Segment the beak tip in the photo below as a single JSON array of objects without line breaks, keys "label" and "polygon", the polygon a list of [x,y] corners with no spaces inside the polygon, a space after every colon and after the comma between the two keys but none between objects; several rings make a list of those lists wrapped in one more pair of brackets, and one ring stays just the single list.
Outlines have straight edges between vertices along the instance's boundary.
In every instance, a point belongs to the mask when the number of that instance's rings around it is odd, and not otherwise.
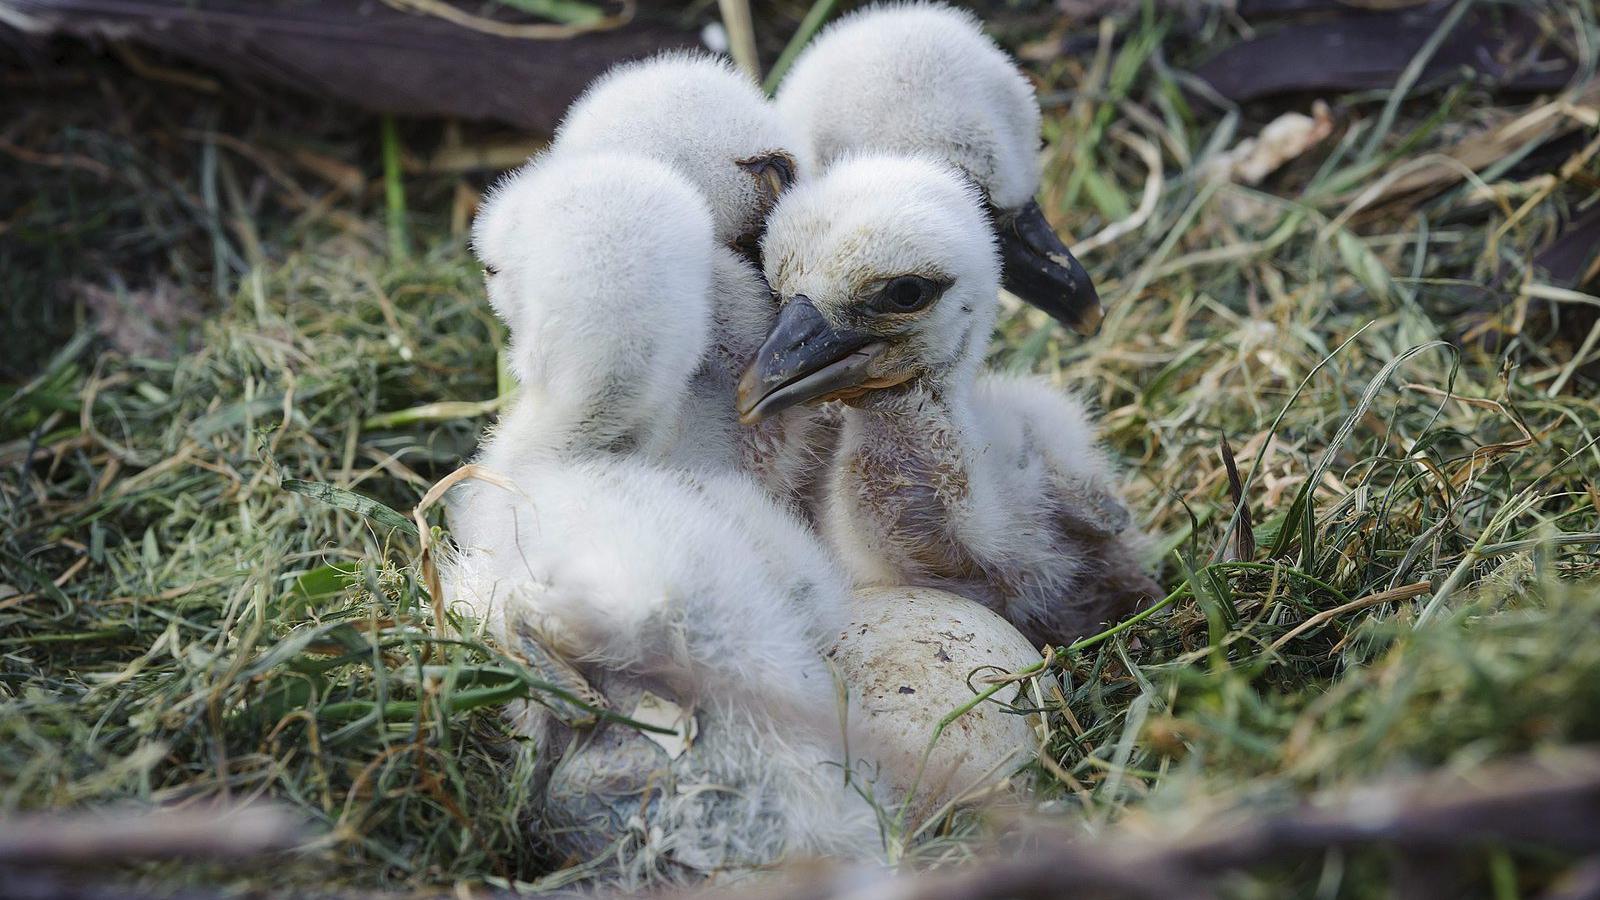
[{"label": "beak tip", "polygon": [[1095,304],[1084,309],[1073,327],[1076,332],[1082,336],[1089,337],[1098,333],[1104,318],[1104,306],[1097,302]]},{"label": "beak tip", "polygon": [[1016,296],[1048,313],[1063,325],[1084,336],[1096,334],[1105,314],[1091,277],[1050,225],[1037,202],[1031,201],[1020,208],[999,214],[1004,285]]},{"label": "beak tip", "polygon": [[778,415],[791,408],[824,399],[842,389],[859,387],[867,378],[871,364],[879,357],[885,345],[866,332],[834,328],[805,295],[796,295],[781,308],[764,343],[743,374],[736,389],[734,406],[741,424],[752,425]]}]

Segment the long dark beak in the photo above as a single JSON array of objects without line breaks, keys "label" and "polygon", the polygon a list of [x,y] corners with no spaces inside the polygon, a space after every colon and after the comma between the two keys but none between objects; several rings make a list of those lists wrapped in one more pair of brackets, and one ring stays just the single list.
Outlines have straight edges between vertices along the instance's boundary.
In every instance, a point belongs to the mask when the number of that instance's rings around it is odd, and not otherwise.
[{"label": "long dark beak", "polygon": [[741,378],[737,393],[737,409],[742,423],[751,424],[789,408],[813,400],[823,399],[858,387],[869,378],[869,365],[885,347],[877,337],[863,332],[834,328],[803,294],[782,307],[772,331]]},{"label": "long dark beak", "polygon": [[1102,304],[1087,272],[1050,226],[1037,202],[1031,201],[1019,209],[999,211],[996,218],[1003,258],[1005,288],[1025,301],[1043,310],[1065,325],[1084,335],[1092,335],[1097,331],[1104,314]]}]

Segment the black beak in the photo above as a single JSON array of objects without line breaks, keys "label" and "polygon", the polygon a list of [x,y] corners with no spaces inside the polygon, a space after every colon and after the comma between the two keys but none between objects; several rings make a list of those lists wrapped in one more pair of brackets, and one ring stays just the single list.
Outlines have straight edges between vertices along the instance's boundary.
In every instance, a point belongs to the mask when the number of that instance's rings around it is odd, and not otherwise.
[{"label": "black beak", "polygon": [[996,218],[1003,258],[1005,287],[1023,300],[1043,310],[1065,325],[1084,335],[1092,335],[1097,331],[1104,314],[1102,305],[1088,273],[1074,257],[1049,224],[1036,201],[1030,201],[1020,209],[997,212]]},{"label": "black beak", "polygon": [[855,389],[869,378],[869,365],[886,347],[874,335],[846,329],[835,329],[803,294],[782,307],[772,331],[741,378],[737,393],[737,408],[741,422],[749,425],[796,405]]}]

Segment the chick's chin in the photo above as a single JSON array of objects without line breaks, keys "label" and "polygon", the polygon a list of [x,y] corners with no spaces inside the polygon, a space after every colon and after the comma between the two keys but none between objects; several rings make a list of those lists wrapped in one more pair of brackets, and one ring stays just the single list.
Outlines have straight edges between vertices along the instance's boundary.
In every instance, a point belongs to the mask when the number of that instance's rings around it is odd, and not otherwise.
[{"label": "chick's chin", "polygon": [[929,374],[919,355],[921,351],[916,346],[901,342],[889,344],[886,350],[875,360],[867,378],[860,383],[820,398],[818,402],[836,400],[855,408],[867,409],[883,403],[891,403],[902,397],[924,381]]},{"label": "chick's chin", "polygon": [[909,392],[917,373],[913,371],[904,371],[871,378],[858,385],[819,397],[814,403],[819,404],[835,400],[854,408],[863,409],[870,408],[877,404],[894,400]]}]

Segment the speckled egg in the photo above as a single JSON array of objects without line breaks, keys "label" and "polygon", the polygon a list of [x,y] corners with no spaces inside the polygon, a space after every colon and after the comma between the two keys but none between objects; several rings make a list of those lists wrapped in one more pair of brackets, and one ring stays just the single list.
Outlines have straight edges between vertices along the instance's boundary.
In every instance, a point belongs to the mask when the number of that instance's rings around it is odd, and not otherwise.
[{"label": "speckled egg", "polygon": [[[854,593],[851,622],[829,652],[856,701],[856,728],[870,743],[884,767],[879,784],[901,793],[909,788],[922,755],[939,720],[989,686],[978,680],[985,675],[1015,671],[1039,661],[1040,655],[1012,625],[982,605],[951,593],[928,588],[861,588]],[[1020,689],[1009,685],[950,725],[936,744],[916,793],[918,805],[967,796],[1014,771],[1032,758],[1038,742],[1031,720],[1008,709]]]}]

